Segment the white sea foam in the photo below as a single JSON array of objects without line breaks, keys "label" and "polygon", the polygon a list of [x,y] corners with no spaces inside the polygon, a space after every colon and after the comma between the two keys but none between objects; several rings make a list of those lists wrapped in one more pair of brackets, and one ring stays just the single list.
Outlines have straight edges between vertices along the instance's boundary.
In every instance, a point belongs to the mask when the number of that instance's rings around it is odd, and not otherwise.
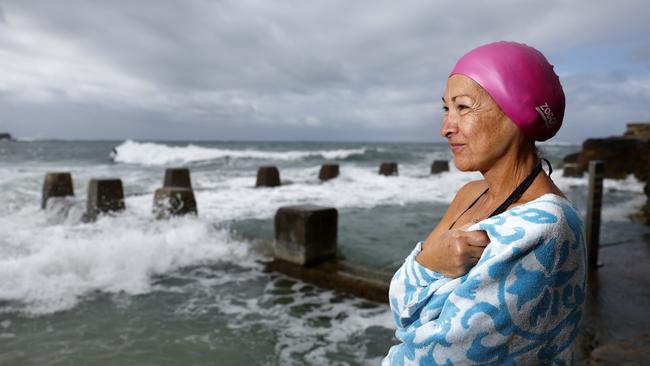
[{"label": "white sea foam", "polygon": [[22,171],[4,168],[12,179],[0,178],[0,188],[13,192],[0,210],[0,229],[5,234],[0,239],[0,279],[0,300],[17,303],[4,310],[19,310],[31,313],[48,313],[70,308],[86,295],[98,290],[113,293],[141,294],[152,291],[151,276],[168,272],[186,266],[221,260],[239,262],[255,257],[249,253],[250,244],[235,242],[227,231],[213,226],[235,219],[271,219],[279,206],[300,203],[311,203],[338,207],[370,207],[386,204],[404,204],[421,201],[449,202],[460,182],[469,180],[471,176],[456,171],[434,176],[413,174],[420,171],[414,167],[404,166],[399,177],[378,176],[376,169],[351,166],[342,168],[340,178],[322,184],[317,180],[318,166],[302,169],[283,169],[281,178],[292,183],[275,188],[254,188],[255,172],[242,176],[225,177],[211,171],[198,172],[193,175],[200,218],[184,218],[167,221],[154,221],[151,216],[152,192],[160,184],[161,172],[149,177],[141,171],[125,168],[120,171],[126,191],[141,191],[150,193],[128,196],[126,202],[127,210],[112,217],[105,217],[92,224],[80,224],[80,218],[85,208],[85,182],[93,176],[115,174],[111,166],[93,167],[77,167],[73,172],[77,198],[52,201],[48,210],[40,211],[40,186],[44,171]]},{"label": "white sea foam", "polygon": [[[269,364],[302,365],[347,364],[331,360],[331,355],[343,353],[354,358],[360,364],[370,365],[379,363],[380,357],[370,359],[365,355],[370,341],[359,341],[367,338],[364,333],[369,327],[382,327],[390,334],[395,328],[387,305],[374,303],[350,296],[341,296],[330,290],[319,290],[310,285],[279,275],[269,281],[257,296],[251,297],[236,291],[220,291],[205,286],[207,293],[190,300],[179,309],[180,313],[205,314],[216,308],[222,314],[226,314],[230,320],[227,325],[234,333],[244,335],[253,332],[259,332],[260,328],[272,328],[275,336],[275,360]],[[219,340],[211,334],[193,335],[193,341],[207,344],[211,348],[216,347]]]},{"label": "white sea foam", "polygon": [[[364,300],[314,288],[297,280],[285,291],[287,277],[263,272],[258,260],[269,258],[263,243],[241,242],[225,229],[230,220],[253,219],[271,220],[279,206],[308,203],[345,208],[371,208],[380,205],[407,205],[420,202],[448,204],[464,182],[480,178],[480,174],[459,172],[451,163],[451,171],[436,175],[429,175],[430,160],[449,157],[447,150],[417,151],[419,162],[399,163],[399,176],[385,177],[377,174],[379,163],[343,162],[338,179],[322,183],[317,178],[320,159],[340,159],[368,152],[369,148],[298,151],[231,150],[193,146],[173,147],[160,144],[126,141],[118,147],[118,158],[131,164],[85,164],[37,162],[29,166],[4,164],[0,166],[0,275],[0,312],[42,315],[69,309],[98,293],[108,293],[117,308],[127,309],[144,297],[130,296],[135,294],[170,295],[182,302],[171,310],[182,316],[223,314],[226,320],[211,329],[197,327],[179,335],[179,339],[215,350],[223,349],[223,334],[259,337],[272,336],[268,364],[304,365],[337,364],[378,364],[387,345],[373,348],[371,333],[377,331],[385,342],[394,328],[388,306],[368,303]],[[192,181],[197,199],[199,216],[156,221],[151,216],[152,192],[162,184],[163,165],[193,162]],[[85,208],[86,184],[91,177],[121,177],[127,194],[126,211],[83,225],[79,220]],[[613,194],[603,209],[603,220],[623,220],[640,205],[643,185],[631,177],[623,181],[605,180],[605,194]],[[40,191],[45,171],[71,170],[75,186],[76,197],[52,201],[49,210],[40,211]],[[289,167],[281,167],[282,186],[274,188],[254,188],[256,172],[239,166],[246,159],[283,159]],[[586,194],[587,178],[563,178],[560,170],[552,176],[561,189]],[[21,320],[0,322],[0,338],[20,337]],[[223,158],[235,163],[219,170],[211,167],[209,161]],[[306,167],[313,156],[314,165]]]},{"label": "white sea foam", "polygon": [[321,183],[317,179],[318,167],[303,169],[284,169],[281,178],[292,183],[274,188],[254,188],[254,177],[238,177],[225,180],[219,189],[197,192],[197,201],[218,221],[247,218],[270,218],[280,206],[307,203],[344,208],[370,208],[380,205],[402,205],[415,202],[432,202],[449,203],[462,184],[476,178],[476,174],[467,174],[456,171],[438,175],[409,175],[410,169],[403,169],[401,175],[388,177],[378,175],[376,169],[350,166],[344,168],[337,179]]},{"label": "white sea foam", "polygon": [[[638,193],[643,193],[644,183],[639,181],[632,175],[628,175],[625,179],[604,179],[603,186],[606,191],[610,191],[614,190]],[[588,174],[584,174],[582,178],[567,177],[563,177],[563,171],[558,171],[552,175],[552,178],[557,185],[562,189],[567,189],[572,186],[578,187],[588,187]]]},{"label": "white sea foam", "polygon": [[[630,216],[638,212],[645,202],[646,198],[643,192],[644,184],[636,179],[632,174],[624,179],[604,179],[603,184],[603,193],[605,202],[602,209],[602,219],[609,221],[630,221]],[[568,177],[562,177],[562,171],[558,171],[552,178],[559,188],[565,192],[572,190],[576,190],[580,192],[586,201],[589,181],[587,173],[582,178]],[[623,193],[624,198],[617,200],[615,204],[608,204],[607,196],[616,193]],[[579,207],[584,217],[587,207]]]},{"label": "white sea foam", "polygon": [[[254,265],[246,245],[234,242],[226,231],[216,228],[209,222],[191,217],[165,221],[155,221],[140,215],[138,210],[128,211],[114,217],[106,216],[91,224],[85,224],[64,222],[48,225],[47,214],[56,208],[41,213],[33,207],[27,207],[11,216],[0,218],[0,226],[4,234],[0,244],[0,299],[19,304],[19,309],[28,313],[48,313],[73,307],[84,295],[99,290],[111,293],[143,294],[151,291],[151,276],[168,272],[184,266],[202,264],[223,260]],[[17,310],[10,306],[7,310]]]},{"label": "white sea foam", "polygon": [[171,146],[155,143],[146,143],[127,140],[115,148],[117,152],[114,158],[115,162],[148,165],[182,164],[201,161],[227,158],[234,159],[255,159],[289,161],[304,159],[308,157],[321,157],[327,159],[344,159],[353,155],[361,155],[367,152],[367,148],[302,151],[298,150],[290,151],[267,151],[252,149],[246,149],[240,150],[234,149],[210,148],[193,145],[181,146]]},{"label": "white sea foam", "polygon": [[[378,205],[404,205],[417,202],[449,203],[462,184],[481,176],[457,171],[452,163],[450,172],[429,176],[427,162],[399,165],[399,176],[385,177],[377,174],[377,168],[351,164],[342,165],[340,177],[322,184],[317,178],[319,166],[281,169],[281,178],[285,185],[274,188],[254,188],[255,171],[226,174],[211,170],[200,170],[192,174],[199,211],[199,218],[184,218],[167,221],[154,221],[151,215],[152,193],[162,182],[162,169],[123,165],[56,167],[72,170],[77,197],[44,211],[40,211],[40,188],[45,171],[54,169],[45,166],[36,168],[0,167],[0,189],[4,203],[0,208],[0,278],[0,300],[14,305],[5,306],[4,310],[17,310],[35,313],[47,313],[70,308],[86,295],[95,291],[115,293],[139,294],[157,290],[151,279],[153,275],[167,273],[182,267],[218,261],[242,262],[254,267],[250,243],[237,243],[226,230],[217,228],[230,220],[253,219],[271,219],[280,206],[307,203],[344,208],[371,208]],[[126,202],[127,210],[114,217],[106,217],[93,224],[80,224],[79,219],[84,210],[87,180],[95,176],[121,176],[128,196]],[[623,181],[605,180],[605,189],[625,192],[625,200],[604,207],[603,216],[605,220],[622,220],[639,207],[643,185],[631,177]],[[563,178],[559,172],[552,176],[561,189],[587,189],[587,178]]]}]

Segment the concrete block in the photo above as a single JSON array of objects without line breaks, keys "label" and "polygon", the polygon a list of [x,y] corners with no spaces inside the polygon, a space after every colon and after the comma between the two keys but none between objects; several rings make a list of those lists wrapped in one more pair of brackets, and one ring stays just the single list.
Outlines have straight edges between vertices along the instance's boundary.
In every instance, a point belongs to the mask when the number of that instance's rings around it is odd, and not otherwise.
[{"label": "concrete block", "polygon": [[263,166],[258,169],[256,187],[271,187],[280,186],[281,184],[279,170],[274,166]]},{"label": "concrete block", "polygon": [[398,164],[395,162],[382,162],[379,169],[379,174],[387,176],[398,175]]},{"label": "concrete block", "polygon": [[275,258],[301,265],[310,266],[334,257],[336,254],[338,222],[338,212],[335,208],[312,205],[282,206],[275,214],[275,233],[274,254]]},{"label": "concrete block", "polygon": [[319,178],[321,181],[325,181],[338,177],[339,173],[339,165],[337,164],[323,164],[321,167],[319,174]]},{"label": "concrete block", "polygon": [[48,199],[52,197],[74,196],[72,177],[69,172],[52,172],[46,174],[42,188],[42,200],[41,205],[42,209],[46,208]]},{"label": "concrete block", "polygon": [[564,165],[563,177],[573,177],[580,178],[582,177],[584,172],[583,171],[579,164],[575,163],[568,163]]},{"label": "concrete block", "polygon": [[197,215],[197,206],[193,190],[187,188],[175,187],[164,187],[156,190],[154,197],[153,210],[154,215],[159,219],[188,214],[192,214]]},{"label": "concrete block", "polygon": [[192,189],[192,187],[189,169],[185,168],[168,168],[165,172],[164,182],[163,187],[178,187]]},{"label": "concrete block", "polygon": [[87,207],[85,218],[86,221],[91,221],[96,219],[99,214],[120,211],[125,209],[123,187],[121,179],[91,179],[88,186]]},{"label": "concrete block", "polygon": [[431,174],[437,174],[443,172],[449,171],[449,162],[445,160],[434,160],[431,166]]},{"label": "concrete block", "polygon": [[313,266],[307,267],[282,260],[275,260],[267,263],[265,270],[279,272],[323,288],[327,288],[348,293],[374,301],[379,302],[386,303],[389,299],[388,295],[390,282],[393,275],[393,271],[384,271],[360,266],[349,262],[336,259],[328,260]]}]

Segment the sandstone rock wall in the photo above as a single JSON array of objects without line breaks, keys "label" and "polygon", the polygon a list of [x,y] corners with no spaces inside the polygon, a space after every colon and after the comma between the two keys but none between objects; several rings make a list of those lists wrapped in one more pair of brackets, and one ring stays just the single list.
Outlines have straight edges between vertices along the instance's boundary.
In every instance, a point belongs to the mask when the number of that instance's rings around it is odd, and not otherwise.
[{"label": "sandstone rock wall", "polygon": [[609,138],[587,139],[583,144],[581,153],[578,158],[578,163],[582,169],[586,171],[590,160],[603,160],[605,168],[605,178],[624,179],[630,174],[634,174],[639,180],[645,180],[650,172],[650,139],[634,139],[622,137],[611,137]]},{"label": "sandstone rock wall", "polygon": [[625,134],[624,132],[624,137],[646,139],[650,139],[650,122],[643,123],[631,123],[627,124],[627,128]]}]

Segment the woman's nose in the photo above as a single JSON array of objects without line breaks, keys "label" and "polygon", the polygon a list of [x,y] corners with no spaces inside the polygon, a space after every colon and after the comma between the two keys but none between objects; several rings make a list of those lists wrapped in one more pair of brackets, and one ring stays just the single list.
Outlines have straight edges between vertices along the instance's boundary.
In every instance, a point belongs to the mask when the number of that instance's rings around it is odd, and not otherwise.
[{"label": "woman's nose", "polygon": [[457,126],[458,126],[456,118],[452,117],[451,113],[447,112],[444,116],[440,130],[440,135],[447,138],[457,132]]}]

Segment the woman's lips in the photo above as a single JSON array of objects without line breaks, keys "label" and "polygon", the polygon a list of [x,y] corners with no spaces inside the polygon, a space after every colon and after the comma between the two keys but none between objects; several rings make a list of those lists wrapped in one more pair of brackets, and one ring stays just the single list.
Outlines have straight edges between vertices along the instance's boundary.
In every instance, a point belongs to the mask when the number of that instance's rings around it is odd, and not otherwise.
[{"label": "woman's lips", "polygon": [[450,147],[450,148],[452,151],[453,152],[457,152],[462,149],[465,145],[463,144],[453,143],[449,143]]}]

